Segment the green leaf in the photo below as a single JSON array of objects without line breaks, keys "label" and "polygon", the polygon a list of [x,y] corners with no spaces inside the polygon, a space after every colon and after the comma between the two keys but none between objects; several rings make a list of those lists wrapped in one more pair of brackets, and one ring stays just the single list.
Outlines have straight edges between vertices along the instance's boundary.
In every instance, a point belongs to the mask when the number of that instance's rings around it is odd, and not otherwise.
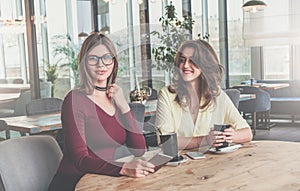
[{"label": "green leaf", "polygon": [[184,16],[182,21],[178,19],[175,7],[171,1],[170,5],[165,6],[165,14],[159,18],[159,22],[161,23],[162,27],[162,32],[157,31],[153,31],[149,33],[158,38],[159,42],[163,44],[158,47],[152,47],[152,53],[156,62],[156,69],[161,70],[171,71],[174,66],[174,58],[177,50],[181,43],[186,40],[190,38],[189,31],[191,31],[195,22],[192,18],[188,16]]}]

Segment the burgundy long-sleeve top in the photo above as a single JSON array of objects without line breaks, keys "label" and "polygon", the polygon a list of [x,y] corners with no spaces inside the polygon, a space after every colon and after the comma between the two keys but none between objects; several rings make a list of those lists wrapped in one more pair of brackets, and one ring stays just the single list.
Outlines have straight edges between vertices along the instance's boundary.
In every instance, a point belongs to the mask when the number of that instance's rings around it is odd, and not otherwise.
[{"label": "burgundy long-sleeve top", "polygon": [[67,174],[76,176],[88,173],[102,174],[114,176],[118,176],[123,164],[123,163],[113,161],[116,148],[126,143],[129,148],[134,148],[132,152],[133,155],[140,156],[145,152],[145,140],[133,116],[132,112],[122,114],[116,110],[116,113],[112,116],[109,115],[91,100],[87,96],[87,95],[77,90],[73,90],[67,94],[64,100],[62,108],[61,117],[64,134],[65,143],[63,151],[63,158],[57,173]]}]

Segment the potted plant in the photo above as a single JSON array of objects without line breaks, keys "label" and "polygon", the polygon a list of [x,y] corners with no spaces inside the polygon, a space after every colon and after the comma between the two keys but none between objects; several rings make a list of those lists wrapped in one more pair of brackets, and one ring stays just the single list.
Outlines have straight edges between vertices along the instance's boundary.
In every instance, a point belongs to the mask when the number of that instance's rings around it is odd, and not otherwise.
[{"label": "potted plant", "polygon": [[[70,35],[66,35],[67,41],[67,43],[63,45],[58,45],[58,46],[54,48],[53,53],[54,57],[59,57],[58,63],[62,62],[64,63],[60,64],[60,67],[67,67],[71,69],[72,74],[70,75],[74,80],[74,82],[75,86],[79,84],[78,62],[77,53],[77,49],[73,42],[72,41]],[[66,38],[63,36],[56,36],[56,38]]]},{"label": "potted plant", "polygon": [[42,61],[45,63],[46,67],[45,71],[46,75],[46,80],[49,82],[51,82],[51,97],[54,97],[54,91],[55,83],[58,77],[58,65],[57,63],[52,65],[47,61],[45,60]]},{"label": "potted plant", "polygon": [[162,28],[162,32],[156,31],[152,31],[151,34],[156,37],[159,41],[160,45],[152,48],[152,52],[154,56],[156,63],[154,66],[159,70],[172,71],[174,64],[174,57],[178,48],[182,42],[186,40],[191,38],[189,31],[192,31],[193,25],[195,21],[189,16],[183,16],[183,18],[181,21],[178,17],[174,6],[171,0],[170,5],[165,5],[165,14],[158,19],[161,24]]},{"label": "potted plant", "polygon": [[[152,53],[156,62],[157,63],[153,65],[159,70],[163,70],[170,72],[169,81],[171,78],[171,73],[174,66],[174,58],[177,51],[181,43],[189,39],[191,39],[191,35],[190,31],[192,31],[195,21],[189,16],[183,16],[182,20],[177,17],[176,10],[171,0],[170,5],[165,5],[165,14],[158,19],[161,24],[162,28],[162,32],[156,31],[152,31],[151,34],[158,39],[160,45],[152,48]],[[209,35],[207,33],[202,39],[208,39]],[[200,38],[201,34],[197,34],[198,38]]]}]

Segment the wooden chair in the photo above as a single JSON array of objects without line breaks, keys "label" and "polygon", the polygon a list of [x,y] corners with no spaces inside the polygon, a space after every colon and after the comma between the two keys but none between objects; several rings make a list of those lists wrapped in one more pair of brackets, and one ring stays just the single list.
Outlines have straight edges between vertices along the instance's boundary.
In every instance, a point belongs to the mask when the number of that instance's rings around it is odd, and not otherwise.
[{"label": "wooden chair", "polygon": [[238,108],[239,104],[240,95],[240,91],[236,89],[225,89],[224,91],[228,96],[231,100],[236,108]]},{"label": "wooden chair", "polygon": [[[138,125],[142,132],[143,131],[144,119],[145,107],[146,106],[141,103],[129,103],[129,107],[130,107],[133,114],[138,124]],[[121,145],[123,146],[118,147],[115,152],[114,158],[116,159],[127,156],[131,155],[130,148],[129,148],[125,145]]]},{"label": "wooden chair", "polygon": [[19,98],[15,101],[7,104],[7,108],[1,108],[0,111],[0,117],[11,117],[15,116],[26,115],[26,104],[30,102],[31,100],[31,94],[29,90],[24,90],[26,91],[21,91],[20,94]]},{"label": "wooden chair", "polygon": [[[40,98],[42,99],[33,100],[26,105],[26,114],[29,115],[35,115],[51,113],[60,112],[62,106],[63,100],[58,98]],[[63,135],[63,131],[62,129],[54,131],[41,133],[39,134],[49,135],[53,136],[55,138],[59,145],[61,149],[63,149],[64,139]]]},{"label": "wooden chair", "polygon": [[24,82],[24,80],[20,78],[16,79],[14,79],[13,82],[15,84],[23,84]]},{"label": "wooden chair", "polygon": [[255,136],[257,124],[257,114],[264,114],[265,117],[262,119],[265,121],[264,124],[268,130],[269,128],[269,121],[270,119],[269,114],[271,106],[270,95],[269,93],[263,90],[256,87],[250,86],[236,86],[232,88],[239,89],[241,93],[250,94],[255,94],[257,99],[253,99],[240,102],[238,107],[239,111],[243,113],[244,117],[248,113],[252,114],[251,115],[252,121],[253,133]]},{"label": "wooden chair", "polygon": [[141,103],[129,103],[129,106],[138,124],[138,125],[142,132],[144,124],[145,112],[145,105]]},{"label": "wooden chair", "polygon": [[51,113],[60,112],[62,106],[63,100],[58,98],[40,98],[42,99],[33,100],[30,102],[26,104],[26,114],[29,115],[34,115]]},{"label": "wooden chair", "polygon": [[0,84],[7,84],[8,83],[7,79],[0,79]]},{"label": "wooden chair", "polygon": [[50,183],[52,179],[56,172],[62,158],[62,153],[56,141],[50,136],[25,136],[4,141],[0,142],[0,151],[1,155],[0,160],[0,169],[1,175],[0,186],[0,190],[15,191],[13,190],[34,191],[47,191]]},{"label": "wooden chair", "polygon": [[24,91],[21,91],[20,95],[21,96],[17,99],[16,104],[14,111],[13,116],[19,116],[26,115],[26,108],[27,102],[28,104],[31,100],[31,92],[28,90]]},{"label": "wooden chair", "polygon": [[5,139],[10,139],[10,133],[8,129],[7,128],[7,124],[4,120],[0,120],[0,131],[5,131],[5,137],[6,135]]}]

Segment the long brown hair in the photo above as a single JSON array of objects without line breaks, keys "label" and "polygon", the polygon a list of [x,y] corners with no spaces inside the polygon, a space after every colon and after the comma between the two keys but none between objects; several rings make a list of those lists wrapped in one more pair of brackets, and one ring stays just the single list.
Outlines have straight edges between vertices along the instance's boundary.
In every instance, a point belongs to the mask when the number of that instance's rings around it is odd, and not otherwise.
[{"label": "long brown hair", "polygon": [[87,94],[92,94],[94,90],[94,86],[91,75],[88,71],[87,56],[90,51],[95,47],[101,44],[105,46],[108,50],[114,57],[114,67],[112,72],[107,81],[107,86],[111,83],[115,83],[118,69],[118,59],[115,47],[113,43],[108,37],[103,34],[95,32],[88,36],[84,42],[83,43],[80,51],[78,57],[79,71],[80,81],[79,86],[79,90],[83,91]]},{"label": "long brown hair", "polygon": [[179,48],[176,54],[175,59],[175,66],[174,73],[172,81],[173,83],[167,89],[172,93],[176,93],[177,95],[175,101],[182,106],[186,106],[190,101],[190,97],[187,92],[186,83],[182,78],[179,68],[181,61],[182,53],[185,48],[194,48],[194,54],[192,58],[190,58],[197,68],[198,67],[202,72],[200,76],[198,77],[200,88],[201,95],[199,95],[199,103],[202,97],[205,97],[205,101],[201,106],[200,104],[200,109],[207,109],[210,104],[215,101],[215,99],[220,93],[219,86],[221,82],[223,73],[223,66],[219,62],[217,55],[211,46],[206,41],[198,39],[200,40],[191,40],[183,42]]}]

